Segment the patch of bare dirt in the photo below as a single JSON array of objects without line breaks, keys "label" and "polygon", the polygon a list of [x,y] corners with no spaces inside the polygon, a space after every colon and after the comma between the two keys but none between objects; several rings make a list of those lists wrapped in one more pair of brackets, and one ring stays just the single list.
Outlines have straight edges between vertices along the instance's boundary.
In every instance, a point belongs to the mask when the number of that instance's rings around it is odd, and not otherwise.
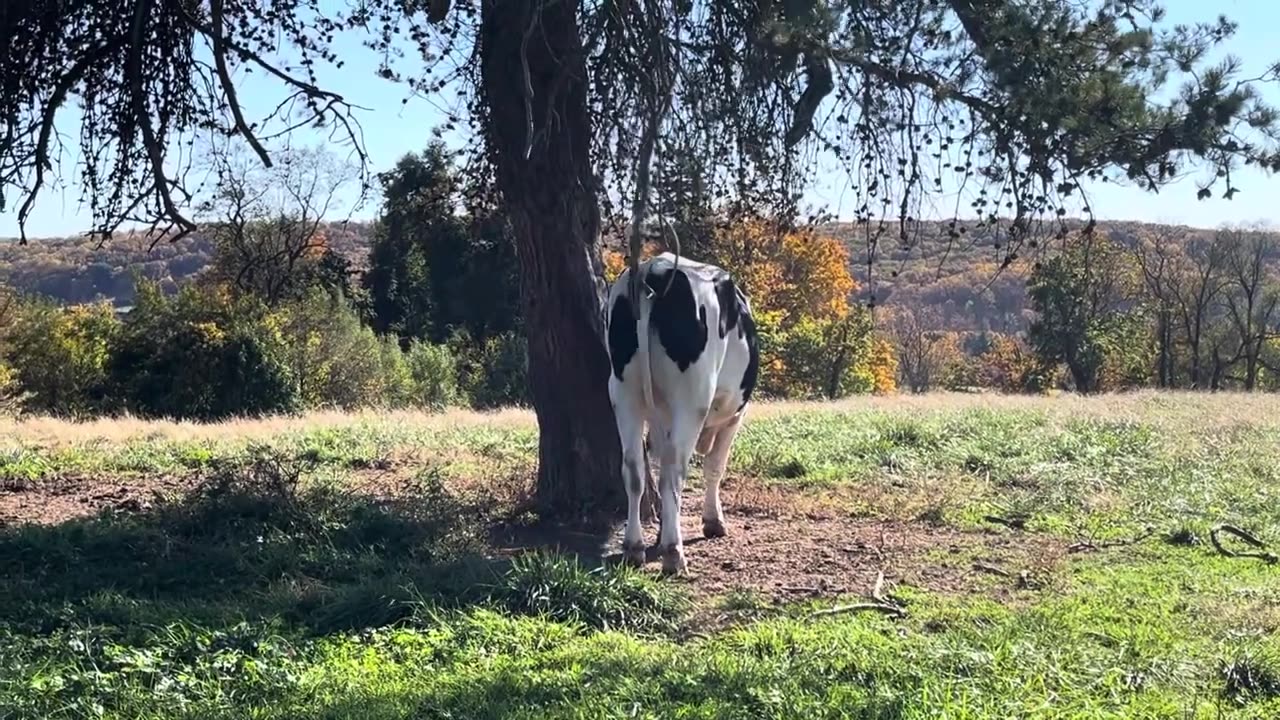
[{"label": "patch of bare dirt", "polygon": [[166,476],[120,478],[104,478],[85,476],[47,477],[36,481],[0,481],[0,525],[29,523],[43,525],[54,525],[73,520],[97,515],[105,511],[132,512],[145,511],[162,499],[189,490],[194,484],[191,479]]},{"label": "patch of bare dirt", "polygon": [[[672,580],[685,586],[706,611],[712,611],[715,599],[746,591],[767,604],[868,595],[882,572],[885,592],[890,596],[899,584],[944,593],[982,593],[1001,601],[1016,601],[1019,593],[1045,585],[1066,550],[1053,538],[1000,528],[983,531],[966,531],[923,523],[852,516],[844,499],[835,494],[788,491],[740,480],[721,492],[730,536],[705,540],[701,533],[701,490],[688,490],[682,502],[681,523],[689,572]],[[500,552],[514,553],[533,548],[549,547],[612,563],[621,561],[622,527],[603,535],[545,528],[507,535]],[[657,523],[646,528],[645,539],[649,547],[646,572],[659,573],[660,561],[656,547]]]}]

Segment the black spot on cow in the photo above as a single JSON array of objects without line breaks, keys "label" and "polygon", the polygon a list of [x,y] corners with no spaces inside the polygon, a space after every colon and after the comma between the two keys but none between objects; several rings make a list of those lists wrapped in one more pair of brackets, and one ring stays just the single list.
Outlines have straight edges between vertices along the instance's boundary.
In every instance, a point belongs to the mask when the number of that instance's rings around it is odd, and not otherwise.
[{"label": "black spot on cow", "polygon": [[715,290],[720,310],[719,317],[719,334],[722,339],[738,325],[738,320],[740,312],[739,294],[731,276],[723,272],[715,281]]},{"label": "black spot on cow", "polygon": [[705,349],[707,338],[706,308],[696,308],[692,287],[685,273],[677,269],[672,262],[662,257],[651,261],[645,282],[655,293],[649,324],[656,329],[659,338],[667,354],[682,372],[697,360]]},{"label": "black spot on cow", "polygon": [[748,347],[748,362],[740,385],[743,399],[739,409],[745,407],[751,396],[758,379],[759,363],[758,337],[754,320],[746,308],[746,304],[742,301],[739,314],[739,336],[745,339]]},{"label": "black spot on cow", "polygon": [[624,369],[638,351],[637,319],[630,299],[623,294],[616,298],[611,311],[608,329],[608,344],[613,373],[622,381]]}]

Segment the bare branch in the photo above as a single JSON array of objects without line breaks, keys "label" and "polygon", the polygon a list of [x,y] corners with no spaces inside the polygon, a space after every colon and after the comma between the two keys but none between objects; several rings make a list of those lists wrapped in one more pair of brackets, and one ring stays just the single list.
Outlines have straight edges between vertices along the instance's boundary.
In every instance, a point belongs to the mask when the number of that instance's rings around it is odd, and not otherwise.
[{"label": "bare branch", "polygon": [[236,130],[252,148],[267,168],[272,166],[271,159],[245,119],[226,62],[226,46],[223,35],[223,0],[210,0],[212,26],[210,34],[217,73],[229,107],[233,116]]},{"label": "bare branch", "polygon": [[132,98],[137,121],[143,135],[143,142],[151,163],[155,191],[162,203],[169,218],[179,228],[178,232],[171,240],[175,242],[195,230],[196,225],[184,216],[175,205],[163,165],[163,150],[156,136],[146,104],[142,72],[142,52],[146,18],[150,8],[150,0],[137,0],[132,25],[129,65],[133,93]]}]

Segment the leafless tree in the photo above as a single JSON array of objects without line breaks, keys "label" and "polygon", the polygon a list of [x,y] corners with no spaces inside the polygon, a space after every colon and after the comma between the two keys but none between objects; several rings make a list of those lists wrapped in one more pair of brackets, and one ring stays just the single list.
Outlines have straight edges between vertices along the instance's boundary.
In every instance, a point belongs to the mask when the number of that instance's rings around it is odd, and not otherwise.
[{"label": "leafless tree", "polygon": [[1226,290],[1223,295],[1223,302],[1238,346],[1235,352],[1226,362],[1227,367],[1243,361],[1244,373],[1238,379],[1246,390],[1252,391],[1256,387],[1264,348],[1267,340],[1276,336],[1276,312],[1280,298],[1273,274],[1268,267],[1268,262],[1274,258],[1280,248],[1274,235],[1257,228],[1248,229],[1237,227],[1220,230],[1217,239],[1226,258]]},{"label": "leafless tree", "polygon": [[273,305],[290,296],[305,279],[305,274],[326,248],[322,224],[341,204],[340,193],[355,180],[357,169],[339,161],[331,154],[319,148],[286,151],[277,155],[276,163],[268,169],[246,155],[217,151],[209,155],[216,183],[210,197],[201,205],[201,214],[212,219],[206,225],[217,250],[209,272],[211,279],[227,283],[241,293],[255,295]]},{"label": "leafless tree", "polygon": [[929,311],[901,308],[894,310],[889,323],[890,332],[897,347],[900,383],[914,393],[923,393],[933,388],[941,377],[947,363],[954,354],[954,349],[949,344],[951,338],[941,330],[936,318]]}]

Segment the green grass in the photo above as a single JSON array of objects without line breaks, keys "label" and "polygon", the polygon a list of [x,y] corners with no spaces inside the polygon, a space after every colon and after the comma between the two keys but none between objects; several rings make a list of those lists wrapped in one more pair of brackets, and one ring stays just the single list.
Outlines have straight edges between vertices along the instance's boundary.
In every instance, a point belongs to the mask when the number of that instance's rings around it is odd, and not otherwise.
[{"label": "green grass", "polygon": [[[489,553],[485,531],[503,510],[492,496],[454,490],[453,478],[504,480],[531,468],[536,438],[525,423],[426,428],[372,421],[250,438],[10,445],[0,453],[0,476],[15,486],[72,474],[106,473],[119,477],[198,472],[198,490],[138,513],[101,515],[56,525],[0,528],[0,718],[791,718],[1280,718],[1280,566],[1221,556],[1205,541],[1210,524],[1232,521],[1274,545],[1280,538],[1280,425],[1258,414],[1206,422],[1191,397],[1147,396],[1135,407],[1064,412],[1051,400],[990,407],[811,406],[759,414],[739,434],[730,473],[825,498],[854,514],[1062,548],[1078,540],[1129,537],[1148,524],[1157,531],[1141,543],[1063,556],[1036,569],[1037,584],[1012,592],[1007,578],[984,579],[989,591],[959,592],[897,584],[889,590],[909,611],[903,620],[859,613],[811,617],[814,601],[775,606],[749,589],[695,599],[684,584],[543,552],[503,560]],[[345,480],[391,460],[420,468],[393,500],[350,492]],[[981,520],[987,514],[1027,518],[1025,534]]]}]

